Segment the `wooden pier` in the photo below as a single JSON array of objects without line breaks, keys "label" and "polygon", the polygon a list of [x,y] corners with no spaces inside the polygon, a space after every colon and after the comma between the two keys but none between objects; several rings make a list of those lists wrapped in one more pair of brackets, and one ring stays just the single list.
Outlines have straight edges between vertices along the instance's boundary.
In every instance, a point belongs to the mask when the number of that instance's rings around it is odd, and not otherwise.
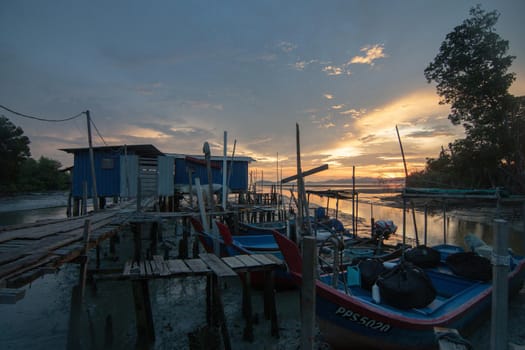
[{"label": "wooden pier", "polygon": [[155,336],[149,288],[149,281],[162,278],[182,278],[192,276],[206,277],[207,281],[206,315],[208,327],[219,329],[221,334],[224,349],[231,349],[230,339],[222,302],[220,281],[224,279],[243,277],[243,291],[242,310],[245,321],[243,339],[250,342],[254,341],[250,277],[251,272],[264,273],[266,281],[263,295],[264,313],[265,318],[271,322],[270,335],[279,337],[277,318],[274,282],[274,270],[283,267],[284,262],[270,254],[240,255],[220,258],[213,254],[201,253],[198,258],[186,259],[165,259],[157,254],[148,260],[131,260],[126,262],[121,274],[107,274],[94,277],[98,280],[130,280],[132,285],[137,331],[137,344],[149,344],[155,340]]},{"label": "wooden pier", "polygon": [[[62,265],[76,260],[88,250],[92,248],[97,248],[97,253],[101,242],[110,238],[110,247],[114,245],[113,238],[128,220],[131,213],[122,212],[122,207],[102,211],[79,217],[56,220],[49,220],[28,224],[4,227],[0,228],[0,302],[4,301],[2,295],[13,295],[14,289],[19,288],[31,282],[44,274],[54,272]],[[86,221],[89,221],[89,237],[85,242],[85,229]]]}]

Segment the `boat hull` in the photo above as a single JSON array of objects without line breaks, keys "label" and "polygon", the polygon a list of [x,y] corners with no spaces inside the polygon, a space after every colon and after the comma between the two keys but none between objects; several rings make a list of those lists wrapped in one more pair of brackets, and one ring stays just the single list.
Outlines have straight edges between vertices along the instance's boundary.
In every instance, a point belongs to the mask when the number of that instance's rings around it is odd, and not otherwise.
[{"label": "boat hull", "polygon": [[[478,283],[474,285],[446,310],[427,316],[413,317],[410,312],[402,313],[398,311],[391,313],[359,298],[352,297],[330,287],[322,282],[318,281],[316,286],[317,290],[316,308],[319,327],[324,341],[335,349],[346,349],[355,347],[361,349],[437,349],[438,345],[434,327],[457,329],[463,337],[471,334],[485,319],[490,310],[491,303],[492,287],[490,283]],[[509,276],[509,296],[517,293],[522,288],[525,272],[525,261],[521,262]]]}]

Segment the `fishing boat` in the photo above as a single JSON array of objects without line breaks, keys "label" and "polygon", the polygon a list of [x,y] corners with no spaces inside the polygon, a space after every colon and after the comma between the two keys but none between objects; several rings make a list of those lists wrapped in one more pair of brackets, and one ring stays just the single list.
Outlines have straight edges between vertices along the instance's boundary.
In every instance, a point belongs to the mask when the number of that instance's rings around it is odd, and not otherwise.
[{"label": "fishing boat", "polygon": [[[492,283],[458,275],[446,264],[447,259],[465,253],[462,247],[447,244],[434,247],[439,253],[440,260],[437,265],[427,268],[416,268],[402,259],[385,263],[390,269],[380,276],[394,275],[396,270],[414,271],[425,287],[421,290],[401,290],[398,296],[383,294],[383,290],[378,286],[381,276],[370,290],[362,282],[362,271],[357,267],[349,267],[343,272],[322,274],[316,282],[316,309],[318,325],[324,340],[334,349],[362,348],[373,349],[437,349],[438,345],[435,333],[435,327],[452,328],[465,335],[472,331],[491,306]],[[283,254],[292,277],[297,284],[302,283],[302,259],[297,245],[278,233],[273,234]],[[525,275],[525,258],[511,254],[508,277],[509,293],[517,293],[522,286]]]},{"label": "fishing boat", "polygon": [[[216,253],[214,246],[217,243],[220,257],[224,257],[240,255],[261,254],[271,254],[282,260],[284,259],[282,254],[272,234],[254,235],[232,235],[228,226],[220,222],[216,221],[215,223],[219,231],[219,235],[214,234],[205,230],[200,221],[192,217],[190,220],[194,229],[197,233],[200,241],[205,250],[209,253]],[[284,269],[275,271],[275,285],[277,289],[285,289],[296,288],[289,273]],[[251,284],[255,287],[264,287],[264,273],[257,272],[251,273]],[[277,231],[273,231],[279,234]]]}]

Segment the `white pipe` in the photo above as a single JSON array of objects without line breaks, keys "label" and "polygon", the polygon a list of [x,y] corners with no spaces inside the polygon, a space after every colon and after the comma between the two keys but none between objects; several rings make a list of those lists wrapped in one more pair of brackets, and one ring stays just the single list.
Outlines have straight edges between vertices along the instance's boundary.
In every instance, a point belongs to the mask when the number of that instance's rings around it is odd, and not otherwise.
[{"label": "white pipe", "polygon": [[227,167],[227,133],[228,132],[224,131],[224,148],[223,157],[222,178],[222,206],[223,210],[226,210],[227,196],[227,172],[228,174]]}]

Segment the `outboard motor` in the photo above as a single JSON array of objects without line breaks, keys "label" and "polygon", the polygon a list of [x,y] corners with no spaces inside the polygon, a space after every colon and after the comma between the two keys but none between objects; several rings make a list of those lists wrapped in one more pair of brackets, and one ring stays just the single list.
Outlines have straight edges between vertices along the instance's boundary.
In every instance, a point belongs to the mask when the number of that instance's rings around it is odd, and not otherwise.
[{"label": "outboard motor", "polygon": [[391,235],[395,233],[397,229],[397,226],[390,220],[379,220],[374,223],[374,225],[372,234],[372,238],[378,241],[380,241],[387,240],[390,236]]}]

